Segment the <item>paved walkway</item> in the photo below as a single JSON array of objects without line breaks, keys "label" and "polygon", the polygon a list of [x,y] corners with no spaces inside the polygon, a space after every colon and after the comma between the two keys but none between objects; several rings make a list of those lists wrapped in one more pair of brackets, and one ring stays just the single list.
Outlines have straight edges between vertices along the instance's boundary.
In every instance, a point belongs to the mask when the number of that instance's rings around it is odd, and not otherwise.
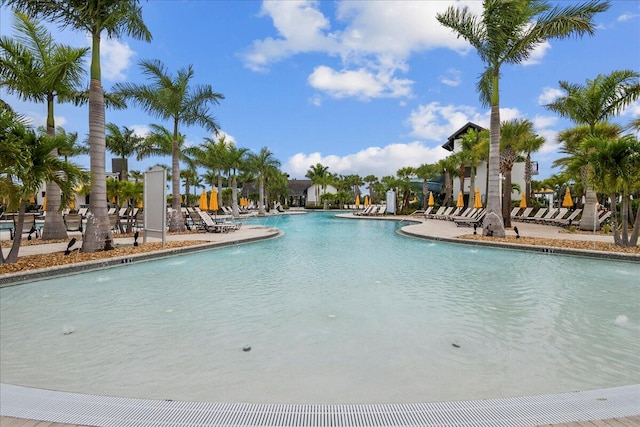
[{"label": "paved walkway", "polygon": [[[417,218],[387,217],[362,218],[349,214],[339,214],[340,217],[358,219],[407,220],[407,224],[403,229],[406,233],[419,237],[442,239],[456,239],[462,235],[470,234],[474,231],[470,228],[456,227],[453,222],[438,220],[421,220],[417,223],[410,223]],[[206,246],[216,246],[242,242],[272,237],[278,234],[277,229],[250,225],[245,225],[240,230],[230,233],[215,234],[211,233],[203,233],[166,236],[168,240],[201,240]],[[521,236],[574,240],[593,242],[598,241],[611,242],[613,238],[600,234],[575,234],[563,232],[561,228],[529,223],[516,223]],[[552,426],[581,427],[640,427],[640,399],[638,402],[639,412],[638,416],[605,419],[558,424]],[[0,420],[0,427],[82,427],[85,425],[71,424],[63,424],[2,416]],[[63,243],[23,246],[20,251],[20,256],[42,254],[66,250],[67,243]],[[119,238],[115,235],[115,242],[119,244],[133,244],[133,238]],[[507,230],[507,234],[515,235],[514,230]],[[6,240],[6,237],[0,234],[0,239]],[[0,402],[0,414],[3,406]],[[551,427],[553,424],[544,424]],[[599,254],[602,252],[593,252]]]}]

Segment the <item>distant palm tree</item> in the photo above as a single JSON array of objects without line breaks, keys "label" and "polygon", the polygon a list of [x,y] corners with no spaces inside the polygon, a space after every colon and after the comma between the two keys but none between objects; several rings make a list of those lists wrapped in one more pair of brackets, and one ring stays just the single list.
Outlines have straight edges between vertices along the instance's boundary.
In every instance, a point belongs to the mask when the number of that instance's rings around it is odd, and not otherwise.
[{"label": "distant palm tree", "polygon": [[266,180],[268,170],[273,168],[278,169],[281,165],[280,161],[275,158],[273,153],[269,149],[268,147],[262,147],[259,153],[255,154],[249,154],[249,162],[258,175],[259,194],[258,215],[265,215],[265,178]]},{"label": "distant palm tree", "polygon": [[206,174],[206,180],[211,183],[212,187],[217,187],[218,206],[222,206],[222,187],[223,175],[227,169],[227,143],[225,135],[221,135],[217,140],[209,137],[204,138],[204,142],[198,146],[193,147],[193,156],[197,164],[207,168],[209,172]]},{"label": "distant palm tree", "polygon": [[105,141],[107,150],[120,157],[122,170],[119,178],[122,182],[128,179],[128,168],[125,167],[127,159],[135,154],[139,153],[143,147],[144,137],[135,135],[134,130],[124,126],[121,128],[113,123],[108,123],[105,125],[106,133]]},{"label": "distant palm tree", "polygon": [[[305,175],[305,177],[309,178],[315,186],[315,201],[316,207],[320,200],[320,196],[326,192],[326,189],[331,180],[331,175],[328,171],[329,167],[318,163],[316,165],[312,165]],[[319,191],[322,190],[322,193]]]},{"label": "distant palm tree", "polygon": [[246,155],[249,149],[243,148],[238,148],[233,144],[228,144],[225,159],[226,157],[229,174],[228,175],[231,180],[232,198],[232,210],[234,218],[239,216],[237,180],[238,172],[245,167],[246,159]]},{"label": "distant palm tree", "polygon": [[218,104],[224,96],[213,91],[211,85],[204,85],[190,86],[194,73],[192,66],[178,70],[177,75],[173,76],[160,60],[144,60],[140,62],[141,71],[149,78],[150,83],[146,85],[130,83],[120,83],[113,86],[116,92],[127,99],[131,99],[137,105],[150,114],[158,118],[171,121],[173,128],[173,137],[172,154],[172,214],[169,227],[169,231],[183,231],[185,226],[180,207],[180,169],[179,128],[180,124],[189,126],[194,125],[199,125],[212,132],[216,132],[220,129],[215,119],[210,113],[209,104]]},{"label": "distant palm tree", "polygon": [[411,178],[416,177],[416,172],[415,168],[411,167],[404,167],[397,170],[396,174],[398,178],[399,187],[402,191],[402,200],[400,208],[400,212],[402,212],[408,208],[410,198],[411,190]]},{"label": "distant palm tree", "polygon": [[101,79],[100,46],[101,35],[105,32],[110,37],[116,38],[122,35],[128,35],[138,39],[151,40],[151,35],[143,21],[138,0],[101,1],[71,0],[54,0],[44,1],[22,0],[4,0],[5,4],[34,16],[42,16],[64,27],[69,27],[88,33],[92,39],[89,96],[89,141],[91,149],[90,157],[92,181],[90,203],[91,215],[88,219],[83,240],[82,252],[91,252],[112,249],[113,243],[110,223],[107,213],[105,158],[105,102]]},{"label": "distant palm tree", "polygon": [[[631,70],[613,71],[607,75],[599,75],[593,80],[587,80],[585,85],[573,84],[563,81],[559,82],[560,88],[564,91],[564,95],[558,98],[553,102],[546,105],[548,109],[568,118],[578,125],[588,125],[591,136],[595,135],[596,125],[604,122],[618,114],[625,108],[640,97],[640,73]],[[592,230],[597,221],[595,222],[597,198],[596,192],[591,189],[587,188],[585,198],[586,200],[579,227],[583,230]]]},{"label": "distant palm tree", "polygon": [[[5,37],[0,38],[0,87],[6,88],[9,93],[13,93],[22,99],[47,104],[46,134],[55,137],[54,102],[69,102],[80,87],[84,73],[82,68],[84,58],[89,48],[76,48],[56,43],[51,34],[40,22],[31,19],[25,13],[15,12],[15,22],[14,27],[17,33],[16,40]],[[66,239],[68,236],[61,212],[60,190],[54,181],[48,181],[46,189],[47,201],[45,221],[42,234],[42,239]],[[57,150],[50,155],[57,157]]]},{"label": "distant palm tree", "polygon": [[502,64],[520,64],[528,59],[539,45],[549,39],[565,38],[575,35],[594,34],[596,26],[592,19],[595,14],[606,11],[610,5],[609,1],[598,2],[594,0],[577,6],[553,7],[545,0],[484,0],[482,14],[478,16],[471,13],[467,7],[460,9],[452,5],[443,13],[437,15],[438,21],[443,25],[450,28],[474,47],[486,67],[477,84],[480,99],[483,105],[491,106],[489,167],[488,171],[489,187],[483,233],[498,237],[505,237],[505,232],[499,191],[500,181],[499,175],[500,129],[501,123],[500,118],[499,85]]},{"label": "distant palm tree", "polygon": [[426,209],[428,205],[429,194],[428,183],[429,180],[434,178],[438,176],[436,164],[423,164],[415,169],[415,173],[417,177],[423,180],[422,192],[423,200],[423,208]]},{"label": "distant palm tree", "polygon": [[369,197],[372,203],[373,203],[373,189],[375,184],[379,182],[378,178],[374,175],[368,175],[363,178],[364,183],[367,184],[367,188],[369,192]]}]

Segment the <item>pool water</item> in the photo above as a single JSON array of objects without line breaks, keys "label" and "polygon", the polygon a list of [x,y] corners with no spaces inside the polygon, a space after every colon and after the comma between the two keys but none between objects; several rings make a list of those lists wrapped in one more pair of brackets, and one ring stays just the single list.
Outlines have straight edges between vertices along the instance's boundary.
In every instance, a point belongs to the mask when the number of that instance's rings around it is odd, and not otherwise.
[{"label": "pool water", "polygon": [[85,393],[181,400],[269,403],[396,403],[489,398],[571,391],[640,383],[640,268],[639,264],[466,246],[408,238],[397,234],[398,222],[340,219],[327,212],[253,220],[285,231],[281,238],[0,289],[1,382]]}]

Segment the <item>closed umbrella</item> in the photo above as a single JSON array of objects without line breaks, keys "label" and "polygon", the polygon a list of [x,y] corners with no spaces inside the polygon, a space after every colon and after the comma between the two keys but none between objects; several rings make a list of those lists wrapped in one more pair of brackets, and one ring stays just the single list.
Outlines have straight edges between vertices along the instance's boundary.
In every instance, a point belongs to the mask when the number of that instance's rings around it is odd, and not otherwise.
[{"label": "closed umbrella", "polygon": [[567,187],[566,190],[563,201],[562,206],[566,208],[570,208],[573,207],[574,204],[572,198],[569,187]]},{"label": "closed umbrella", "polygon": [[367,196],[369,195],[365,196],[364,204],[365,206],[369,206],[371,204],[371,200],[369,196]]},{"label": "closed umbrella", "polygon": [[475,191],[474,208],[478,209],[483,207],[482,202],[480,195],[480,191],[479,188],[476,188]]},{"label": "closed umbrella", "polygon": [[525,208],[527,207],[526,194],[523,193],[521,197],[520,206],[520,208]]},{"label": "closed umbrella", "polygon": [[216,213],[218,209],[217,191],[215,187],[212,187],[209,204],[209,210],[214,211],[212,212]]},{"label": "closed umbrella", "polygon": [[205,211],[206,211],[208,206],[207,195],[205,190],[204,187],[200,196],[199,205],[200,210]]},{"label": "closed umbrella", "polygon": [[433,206],[435,205],[435,201],[432,192],[429,193],[428,206]]},{"label": "closed umbrella", "polygon": [[69,206],[69,209],[73,211],[74,209],[75,211],[75,196],[72,196]]},{"label": "closed umbrella", "polygon": [[464,192],[460,191],[457,200],[456,207],[460,208],[464,207],[464,204],[463,193]]},{"label": "closed umbrella", "polygon": [[359,195],[356,195],[355,202],[356,208],[358,208],[359,210],[360,204],[360,199]]},{"label": "closed umbrella", "polygon": [[46,194],[43,199],[42,208],[43,211],[46,211],[47,203],[47,199]]}]

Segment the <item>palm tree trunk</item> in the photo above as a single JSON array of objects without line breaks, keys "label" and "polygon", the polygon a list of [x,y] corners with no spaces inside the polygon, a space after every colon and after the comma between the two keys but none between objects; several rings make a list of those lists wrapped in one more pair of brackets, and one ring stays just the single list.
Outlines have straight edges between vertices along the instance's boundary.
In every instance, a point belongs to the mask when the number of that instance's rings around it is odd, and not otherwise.
[{"label": "palm tree trunk", "polygon": [[264,177],[260,175],[259,182],[259,202],[258,215],[262,216],[265,215],[264,200]]},{"label": "palm tree trunk", "polygon": [[[82,252],[93,252],[113,249],[113,240],[107,210],[106,176],[105,171],[105,116],[104,93],[99,79],[92,78],[90,83],[89,98],[89,126],[91,183],[90,204],[90,215],[88,216],[85,234],[83,239]],[[95,57],[96,48],[94,40],[93,52]],[[96,61],[94,57],[92,64]],[[99,44],[99,37],[97,43]],[[99,55],[99,48],[97,54]]]},{"label": "palm tree trunk", "polygon": [[[499,105],[495,104],[491,106],[490,123],[490,139],[489,168],[488,172],[489,182],[487,198],[487,212],[483,224],[483,234],[498,237],[504,237],[505,233],[501,205],[501,197],[499,189],[500,185],[500,122]],[[497,83],[493,90],[497,91]]]},{"label": "palm tree trunk", "polygon": [[512,176],[511,169],[507,169],[505,172],[505,177],[503,189],[503,207],[502,212],[504,223],[505,228],[510,228],[511,226],[510,218],[511,202],[511,196]]},{"label": "palm tree trunk", "polygon": [[629,242],[628,227],[628,214],[629,196],[623,193],[622,200],[621,213],[622,231],[621,229],[622,237],[621,235],[622,241],[622,246],[628,246]]},{"label": "palm tree trunk", "polygon": [[[579,225],[579,229],[582,230],[596,231],[600,229],[600,225],[597,220],[596,203],[597,205],[597,197],[596,193],[593,189],[587,188],[585,198],[585,203],[581,219]],[[612,206],[612,210],[616,210],[614,206]]]},{"label": "palm tree trunk", "polygon": [[240,217],[239,216],[238,202],[237,197],[238,193],[237,186],[237,182],[235,172],[232,179],[232,214],[234,218]]},{"label": "palm tree trunk", "polygon": [[633,230],[631,234],[629,242],[629,246],[634,247],[637,245],[638,239],[640,232],[640,206],[639,206],[636,212]]},{"label": "palm tree trunk", "polygon": [[531,202],[531,185],[532,171],[531,154],[528,152],[526,156],[525,169],[524,177],[525,185],[525,199],[529,205]]},{"label": "palm tree trunk", "polygon": [[180,153],[178,141],[179,136],[178,131],[178,126],[177,122],[174,122],[174,138],[172,148],[172,213],[169,225],[169,231],[174,232],[180,232],[185,230],[185,224],[182,215],[180,201],[180,174],[179,155]]},{"label": "palm tree trunk", "polygon": [[470,175],[470,185],[468,203],[468,207],[469,207],[473,208],[475,204],[475,178],[476,168],[472,166],[471,168]]},{"label": "palm tree trunk", "polygon": [[[67,240],[68,236],[62,215],[59,209],[61,202],[61,192],[59,186],[54,182],[48,182],[46,185],[47,206],[45,212],[45,220],[42,233],[42,240],[59,239]],[[48,110],[47,117],[47,135],[55,138],[55,126],[53,110],[54,104],[53,96],[49,95],[47,101],[47,106]],[[58,157],[58,151],[55,149],[49,154],[53,157]]]},{"label": "palm tree trunk", "polygon": [[9,263],[14,263],[18,261],[18,256],[21,243],[23,226],[24,226],[25,213],[26,209],[26,200],[22,199],[20,203],[18,213],[18,218],[16,224],[16,228],[13,242],[10,250],[4,262]]}]

